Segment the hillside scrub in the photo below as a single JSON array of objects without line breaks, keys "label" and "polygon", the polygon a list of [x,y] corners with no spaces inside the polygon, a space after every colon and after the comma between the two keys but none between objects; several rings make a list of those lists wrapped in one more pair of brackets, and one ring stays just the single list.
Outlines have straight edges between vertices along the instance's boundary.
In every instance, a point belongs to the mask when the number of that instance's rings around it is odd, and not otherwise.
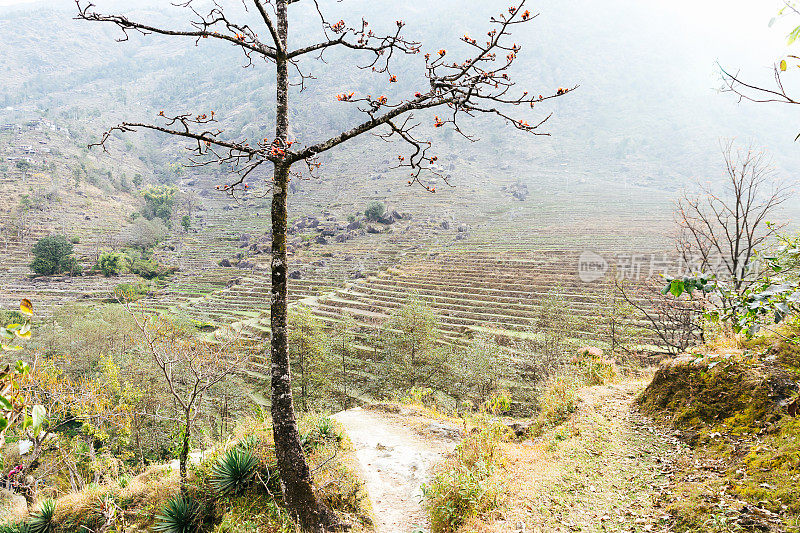
[{"label": "hillside scrub", "polygon": [[[202,454],[202,458],[190,467],[188,485],[184,503],[194,510],[192,527],[188,531],[212,531],[216,533],[242,533],[252,531],[269,531],[294,533],[296,526],[287,513],[282,501],[271,429],[267,424],[250,419],[242,421],[227,441],[218,443]],[[133,477],[124,476],[56,497],[48,531],[55,533],[70,533],[84,529],[133,533],[153,530],[170,531],[169,520],[180,500],[180,475],[171,465],[152,465]],[[321,415],[307,415],[299,421],[310,463],[317,473],[317,491],[320,496],[355,533],[371,531],[370,505],[362,483],[355,474],[351,446],[335,421]],[[244,453],[253,458],[246,476],[240,477],[236,490],[223,489],[225,478],[231,474],[219,468],[233,453]],[[30,525],[36,519],[33,511],[22,523]],[[20,522],[0,525],[12,529],[24,527]]]}]

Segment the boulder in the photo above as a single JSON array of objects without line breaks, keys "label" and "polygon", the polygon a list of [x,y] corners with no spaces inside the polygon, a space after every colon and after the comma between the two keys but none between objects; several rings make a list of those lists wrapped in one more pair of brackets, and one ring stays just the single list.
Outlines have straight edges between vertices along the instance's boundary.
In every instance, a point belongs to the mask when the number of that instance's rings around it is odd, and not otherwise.
[{"label": "boulder", "polygon": [[379,223],[387,225],[393,224],[396,221],[390,216],[382,216],[377,219]]},{"label": "boulder", "polygon": [[431,423],[426,428],[428,432],[440,437],[452,440],[463,438],[463,433],[461,429],[457,427],[441,423]]},{"label": "boulder", "polygon": [[219,263],[220,266],[225,267],[230,267],[232,266],[230,260],[226,259],[222,259]]},{"label": "boulder", "polygon": [[457,229],[458,232],[461,233],[466,233],[468,230],[468,226],[465,224],[460,224]]},{"label": "boulder", "polygon": [[347,231],[348,230],[355,230],[360,228],[362,224],[360,221],[354,221],[350,223],[346,226]]},{"label": "boulder", "polygon": [[313,241],[317,244],[323,245],[327,245],[328,243],[328,241],[324,236],[320,235]]},{"label": "boulder", "polygon": [[371,225],[368,225],[366,231],[370,234],[379,234],[380,232],[381,231],[377,229]]},{"label": "boulder", "polygon": [[531,428],[536,421],[530,419],[528,420],[516,420],[504,421],[503,424],[511,430],[517,438],[523,438],[527,437],[530,432]]},{"label": "boulder", "polygon": [[445,220],[440,223],[440,227],[445,230],[449,230],[450,228],[450,222]]},{"label": "boulder", "polygon": [[288,278],[291,279],[298,280],[302,278],[302,273],[298,270],[294,270],[288,274]]},{"label": "boulder", "polygon": [[394,210],[392,210],[391,213],[391,217],[395,220],[401,220],[404,218],[403,217],[398,211]]}]

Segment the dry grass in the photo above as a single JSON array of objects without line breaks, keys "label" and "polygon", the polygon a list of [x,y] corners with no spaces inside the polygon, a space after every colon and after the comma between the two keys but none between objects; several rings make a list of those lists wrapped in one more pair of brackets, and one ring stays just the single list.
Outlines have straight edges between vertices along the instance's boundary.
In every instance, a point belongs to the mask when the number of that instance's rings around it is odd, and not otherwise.
[{"label": "dry grass", "polygon": [[507,503],[495,512],[470,518],[458,531],[465,533],[588,531],[658,531],[667,529],[663,511],[657,507],[661,489],[667,482],[655,458],[671,449],[664,438],[652,432],[629,410],[634,397],[646,384],[641,381],[623,381],[618,384],[580,388],[577,393],[581,401],[579,409],[560,425],[546,428],[539,438],[522,442],[507,442],[500,445],[505,461],[501,473],[509,495]]}]

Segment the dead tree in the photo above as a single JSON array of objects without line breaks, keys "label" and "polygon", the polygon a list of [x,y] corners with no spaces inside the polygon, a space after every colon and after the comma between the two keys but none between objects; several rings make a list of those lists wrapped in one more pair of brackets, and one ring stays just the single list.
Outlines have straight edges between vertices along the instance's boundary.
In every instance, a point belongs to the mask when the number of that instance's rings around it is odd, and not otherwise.
[{"label": "dead tree", "polygon": [[[734,149],[733,140],[721,145],[726,167],[723,191],[717,190],[710,185],[698,184],[699,192],[695,193],[684,192],[677,202],[676,219],[680,232],[677,244],[677,251],[686,268],[693,271],[712,273],[729,285],[735,293],[740,294],[761,278],[755,263],[756,253],[782,226],[778,224],[769,224],[771,216],[775,216],[779,207],[791,197],[791,189],[777,180],[769,157],[762,151],[750,146],[746,149]],[[721,302],[724,307],[728,302]]]},{"label": "dead tree", "polygon": [[697,292],[693,293],[691,298],[687,300],[673,298],[662,293],[664,283],[663,279],[652,278],[628,287],[623,281],[615,281],[616,288],[627,303],[638,311],[650,325],[651,329],[659,339],[663,348],[670,354],[680,354],[690,347],[703,341],[703,332],[701,320],[705,305],[704,301]]},{"label": "dead tree", "polygon": [[[443,48],[424,55],[424,76],[418,91],[394,102],[385,96],[362,95],[347,91],[334,97],[356,107],[365,115],[362,122],[325,140],[290,139],[289,87],[293,83],[302,87],[313,80],[302,61],[308,58],[322,60],[327,50],[346,49],[357,55],[335,68],[353,65],[386,78],[389,84],[398,81],[392,69],[392,59],[401,54],[422,54],[421,44],[403,36],[405,23],[399,19],[389,32],[380,36],[364,18],[354,25],[328,19],[317,0],[241,0],[248,10],[248,22],[233,20],[221,2],[214,2],[209,12],[202,11],[189,0],[182,0],[177,4],[186,8],[193,29],[171,29],[133,20],[122,14],[101,14],[87,0],[77,0],[77,19],[116,25],[122,32],[123,41],[133,32],[189,39],[199,45],[205,38],[239,47],[248,67],[262,61],[273,66],[277,88],[274,139],[228,139],[215,125],[217,118],[213,111],[175,114],[161,113],[158,122],[131,121],[119,124],[105,133],[99,145],[104,145],[114,131],[128,132],[143,128],[189,140],[193,165],[229,164],[236,172],[231,182],[217,187],[233,196],[249,188],[247,178],[264,165],[270,175],[272,239],[271,294],[271,408],[277,458],[286,503],[304,530],[318,532],[336,525],[334,516],[315,496],[311,476],[300,441],[294,412],[287,347],[287,194],[291,177],[319,171],[318,155],[369,132],[387,140],[397,139],[409,146],[409,153],[397,156],[397,166],[408,171],[408,184],[420,186],[432,193],[436,190],[420,178],[430,172],[449,184],[447,177],[439,174],[431,142],[423,138],[415,114],[436,108],[443,110],[430,122],[437,128],[449,126],[468,139],[475,140],[460,127],[462,117],[495,116],[524,133],[546,135],[538,130],[550,115],[528,122],[521,116],[512,116],[513,108],[531,108],[564,95],[577,87],[561,88],[542,94],[517,90],[510,71],[522,48],[510,39],[511,30],[532,21],[536,16],[525,8],[526,0],[518,0],[490,20],[491,28],[480,39],[465,35],[460,39],[469,51],[459,60]],[[293,4],[312,5],[319,19],[321,40],[290,49],[288,42],[303,39],[303,35],[290,35],[290,8]]]},{"label": "dead tree", "polygon": [[[763,86],[751,81],[746,81],[738,72],[734,73],[727,70],[719,65],[722,80],[724,84],[722,92],[731,92],[738,96],[739,100],[746,100],[758,103],[778,103],[800,105],[800,94],[791,94],[787,89],[783,78],[785,74],[791,67],[796,66],[800,67],[800,55],[789,54],[786,58],[773,65],[774,86],[770,87]],[[795,18],[800,17],[800,8],[794,1],[784,0],[784,6],[780,11],[778,16]],[[789,34],[788,41],[790,45],[796,42],[800,36],[800,26],[796,26]],[[800,140],[800,133],[794,140]]]},{"label": "dead tree", "polygon": [[177,408],[179,415],[175,417],[158,413],[150,413],[151,416],[167,420],[173,420],[182,425],[181,432],[181,448],[179,454],[179,468],[181,484],[181,492],[185,495],[187,487],[187,469],[191,436],[196,421],[200,415],[203,402],[214,387],[233,374],[241,372],[245,357],[237,354],[235,340],[222,336],[218,341],[213,341],[184,337],[170,320],[159,317],[140,317],[135,315],[127,302],[126,309],[135,321],[146,349],[152,357]]}]

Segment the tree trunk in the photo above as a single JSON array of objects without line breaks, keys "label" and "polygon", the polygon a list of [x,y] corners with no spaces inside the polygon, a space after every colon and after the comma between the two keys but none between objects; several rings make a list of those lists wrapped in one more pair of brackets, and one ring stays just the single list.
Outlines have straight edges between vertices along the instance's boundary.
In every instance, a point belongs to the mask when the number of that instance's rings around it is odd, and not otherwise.
[{"label": "tree trunk", "polygon": [[180,488],[182,496],[186,496],[187,488],[187,467],[189,451],[190,431],[190,426],[191,422],[188,413],[187,415],[183,435],[182,447],[179,456],[180,484]]},{"label": "tree trunk", "polygon": [[[311,475],[301,443],[293,405],[287,332],[287,257],[286,242],[289,166],[277,162],[274,167],[274,186],[271,210],[272,231],[271,320],[271,411],[277,463],[280,473],[283,495],[290,512],[297,520],[304,532],[323,533],[336,522],[334,514],[319,502],[314,492]],[[288,140],[288,93],[289,89],[288,62],[284,52],[279,51],[276,63],[277,79],[276,142],[285,147]],[[288,31],[287,0],[278,0],[276,4],[279,36],[285,51]]]}]

